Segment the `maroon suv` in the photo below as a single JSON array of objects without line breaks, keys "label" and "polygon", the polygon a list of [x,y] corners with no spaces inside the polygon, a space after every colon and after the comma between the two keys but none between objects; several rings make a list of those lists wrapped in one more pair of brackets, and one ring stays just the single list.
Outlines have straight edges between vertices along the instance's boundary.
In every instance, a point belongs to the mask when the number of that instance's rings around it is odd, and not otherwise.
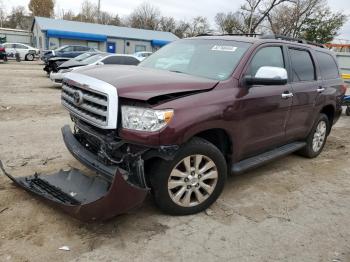
[{"label": "maroon suv", "polygon": [[219,196],[223,189],[227,176],[233,173],[241,173],[293,152],[312,158],[320,154],[332,127],[341,115],[341,102],[346,89],[341,78],[334,54],[325,48],[294,39],[284,40],[272,37],[203,36],[177,41],[166,46],[145,60],[138,67],[124,66],[99,66],[78,70],[68,75],[63,81],[62,104],[70,113],[74,126],[74,133],[67,124],[62,130],[66,146],[77,159],[94,171],[98,175],[86,175],[78,170],[61,171],[53,175],[35,176],[14,180],[28,190],[44,197],[77,217],[84,219],[105,219],[124,212],[142,203],[149,190],[152,194],[158,207],[168,214],[185,215],[199,212],[210,206]]}]

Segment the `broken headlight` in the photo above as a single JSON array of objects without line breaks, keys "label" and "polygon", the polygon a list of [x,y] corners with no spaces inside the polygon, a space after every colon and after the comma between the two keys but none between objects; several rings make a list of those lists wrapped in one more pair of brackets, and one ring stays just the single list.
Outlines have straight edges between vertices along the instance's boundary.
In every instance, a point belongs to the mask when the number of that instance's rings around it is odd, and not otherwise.
[{"label": "broken headlight", "polygon": [[158,131],[167,125],[171,120],[173,116],[174,112],[172,109],[162,110],[157,110],[146,108],[130,106],[121,106],[122,116],[122,124],[123,128],[140,131],[146,131],[151,132]]}]

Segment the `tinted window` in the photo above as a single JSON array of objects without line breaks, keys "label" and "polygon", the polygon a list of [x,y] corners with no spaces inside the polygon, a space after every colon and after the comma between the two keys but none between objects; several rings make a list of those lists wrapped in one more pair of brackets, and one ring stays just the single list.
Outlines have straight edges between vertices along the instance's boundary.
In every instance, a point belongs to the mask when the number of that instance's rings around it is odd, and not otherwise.
[{"label": "tinted window", "polygon": [[250,75],[255,76],[258,70],[262,67],[267,66],[285,68],[285,66],[282,49],[281,47],[267,47],[260,49],[255,55],[251,62],[249,73]]},{"label": "tinted window", "polygon": [[316,79],[315,74],[315,69],[313,61],[309,52],[305,50],[289,49],[292,65],[293,77],[293,81],[295,82],[308,81],[312,81]]},{"label": "tinted window", "polygon": [[103,60],[103,63],[106,64],[122,64],[123,60],[122,58],[124,57],[116,56],[111,56],[113,57],[109,57]]},{"label": "tinted window", "polygon": [[113,57],[109,57],[103,60],[104,64],[114,64],[131,65],[138,65],[139,63],[140,62],[136,59],[132,57],[122,56],[111,56]]},{"label": "tinted window", "polygon": [[330,55],[326,53],[320,52],[316,52],[316,55],[320,68],[323,79],[334,79],[339,78],[339,73],[337,65],[333,57]]},{"label": "tinted window", "polygon": [[25,46],[20,44],[15,44],[15,48],[22,49],[27,49],[29,48]]},{"label": "tinted window", "polygon": [[124,57],[124,64],[127,65],[138,65],[139,63],[139,62],[136,58],[130,57]]}]

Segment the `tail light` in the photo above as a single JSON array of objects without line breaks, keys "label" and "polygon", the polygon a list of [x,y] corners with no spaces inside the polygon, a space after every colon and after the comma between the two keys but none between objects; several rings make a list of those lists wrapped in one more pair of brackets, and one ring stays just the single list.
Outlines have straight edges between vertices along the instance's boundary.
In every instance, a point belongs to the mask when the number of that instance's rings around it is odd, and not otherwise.
[{"label": "tail light", "polygon": [[5,52],[5,48],[4,47],[0,47],[0,52]]}]

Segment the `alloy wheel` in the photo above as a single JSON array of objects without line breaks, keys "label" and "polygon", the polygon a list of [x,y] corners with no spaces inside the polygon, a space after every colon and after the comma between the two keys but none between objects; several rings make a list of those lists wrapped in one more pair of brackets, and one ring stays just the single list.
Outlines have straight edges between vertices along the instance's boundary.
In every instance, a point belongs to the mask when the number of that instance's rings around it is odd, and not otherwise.
[{"label": "alloy wheel", "polygon": [[320,121],[317,126],[315,131],[312,144],[312,148],[314,152],[318,152],[322,148],[326,138],[327,126],[326,122],[324,121]]},{"label": "alloy wheel", "polygon": [[192,155],[184,158],[173,168],[168,180],[168,192],[173,202],[182,207],[191,207],[196,206],[202,203],[213,193],[218,181],[218,170],[213,160],[206,156],[202,155]]}]

